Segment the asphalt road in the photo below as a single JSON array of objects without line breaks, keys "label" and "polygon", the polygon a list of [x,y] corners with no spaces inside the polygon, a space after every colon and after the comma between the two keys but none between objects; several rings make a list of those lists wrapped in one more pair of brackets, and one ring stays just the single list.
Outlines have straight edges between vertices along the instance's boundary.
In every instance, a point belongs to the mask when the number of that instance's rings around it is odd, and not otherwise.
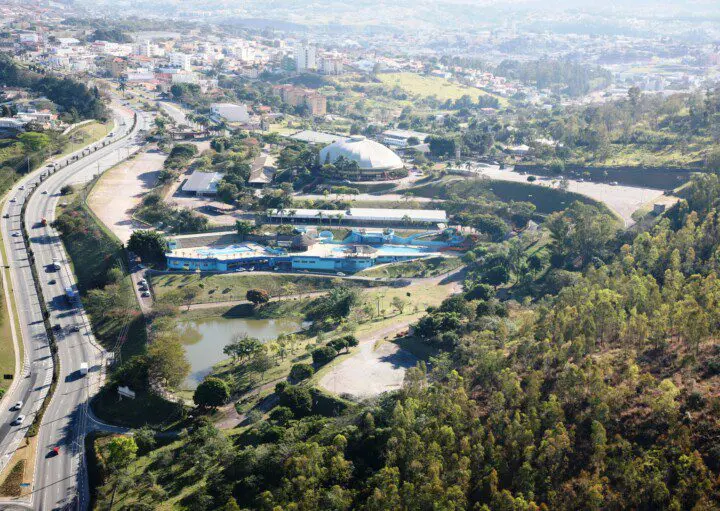
[{"label": "asphalt road", "polygon": [[[26,210],[25,225],[43,293],[50,313],[50,323],[57,326],[58,353],[60,364],[58,385],[44,416],[40,429],[34,481],[30,500],[15,504],[0,502],[0,508],[15,507],[19,504],[38,510],[61,509],[87,509],[89,502],[83,440],[85,433],[97,426],[87,412],[89,398],[98,390],[107,358],[93,337],[89,322],[80,304],[70,304],[64,294],[67,287],[77,288],[72,269],[57,232],[48,225],[44,227],[40,222],[44,217],[49,224],[54,220],[56,207],[61,200],[60,190],[64,185],[83,183],[126,158],[140,147],[138,130],[147,128],[150,121],[139,113],[137,124],[128,137],[121,138],[133,125],[133,112],[114,103],[113,108],[116,119],[115,136],[106,139],[114,143],[90,153],[40,182],[40,175],[44,170],[32,173],[15,186],[9,196],[16,197],[16,202],[8,202],[2,212],[9,215],[0,222],[11,272],[11,279],[25,347],[26,359],[21,376],[3,404],[24,400],[23,410],[10,412],[5,405],[0,412],[0,452],[5,463],[31,423],[48,390],[52,375],[52,362],[37,295],[34,288],[27,254],[21,238],[12,235],[20,229],[20,208],[30,189],[37,185],[37,190],[30,196]],[[22,427],[9,426],[8,422],[21,412],[27,416]],[[79,368],[83,361],[91,367],[88,376],[80,375]],[[60,270],[50,269],[54,260],[60,264]],[[58,455],[50,455],[54,446],[61,448]]]}]

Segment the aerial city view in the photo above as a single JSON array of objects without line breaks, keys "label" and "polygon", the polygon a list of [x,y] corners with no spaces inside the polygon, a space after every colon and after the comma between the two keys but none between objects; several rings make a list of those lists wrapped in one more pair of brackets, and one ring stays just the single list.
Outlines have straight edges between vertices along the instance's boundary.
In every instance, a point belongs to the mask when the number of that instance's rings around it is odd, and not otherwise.
[{"label": "aerial city view", "polygon": [[508,0],[0,0],[0,510],[510,511],[720,510],[720,4],[717,0],[628,0],[624,2]]}]

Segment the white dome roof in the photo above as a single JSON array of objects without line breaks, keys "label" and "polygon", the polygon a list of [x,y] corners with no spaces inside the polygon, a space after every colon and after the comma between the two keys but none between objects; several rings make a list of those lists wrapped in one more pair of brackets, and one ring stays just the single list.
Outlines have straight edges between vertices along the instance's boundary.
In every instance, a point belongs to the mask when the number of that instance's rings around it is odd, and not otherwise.
[{"label": "white dome roof", "polygon": [[347,139],[336,141],[322,149],[319,156],[321,165],[327,162],[333,163],[341,156],[356,161],[362,170],[396,170],[405,167],[399,156],[386,146],[359,135],[354,135]]}]

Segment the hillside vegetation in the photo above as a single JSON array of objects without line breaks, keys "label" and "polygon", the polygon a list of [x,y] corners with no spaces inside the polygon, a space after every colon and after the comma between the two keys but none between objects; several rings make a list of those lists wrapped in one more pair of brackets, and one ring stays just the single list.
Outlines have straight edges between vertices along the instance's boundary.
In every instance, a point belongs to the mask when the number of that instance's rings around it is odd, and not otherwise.
[{"label": "hillside vegetation", "polygon": [[[522,267],[522,253],[478,253],[468,272],[466,294],[450,298],[416,325],[415,340],[441,350],[429,371],[422,365],[407,372],[404,388],[332,419],[313,415],[300,387],[265,419],[229,438],[205,424],[181,444],[137,460],[150,471],[133,476],[137,485],[156,480],[163,498],[190,509],[299,509],[435,510],[716,509],[720,504],[720,414],[720,352],[716,340],[719,328],[720,179],[707,175],[693,182],[686,198],[655,226],[630,238],[599,221],[591,206],[576,205],[547,219],[552,238],[550,253],[557,287],[551,296],[539,291],[527,307],[495,300],[482,285],[487,272],[504,265]],[[151,505],[162,501],[130,483],[123,492],[124,503],[139,501]],[[182,488],[163,475],[171,465],[195,486]],[[289,396],[288,386],[281,388],[279,396]],[[190,459],[205,460],[192,469]]]}]

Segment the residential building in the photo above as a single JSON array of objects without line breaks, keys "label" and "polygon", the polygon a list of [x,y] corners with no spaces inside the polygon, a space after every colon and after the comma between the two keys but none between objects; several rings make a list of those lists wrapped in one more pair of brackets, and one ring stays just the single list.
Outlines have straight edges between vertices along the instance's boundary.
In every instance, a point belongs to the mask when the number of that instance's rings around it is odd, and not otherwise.
[{"label": "residential building", "polygon": [[282,85],[273,87],[275,93],[279,95],[284,102],[292,106],[297,106],[304,105],[308,106],[312,115],[316,116],[325,115],[327,112],[327,100],[323,95],[311,89],[306,89],[289,85]]},{"label": "residential building", "polygon": [[252,162],[250,175],[248,181],[249,184],[254,186],[261,187],[268,185],[273,181],[277,169],[275,165],[275,159],[272,155],[266,154],[261,154]]},{"label": "residential building", "polygon": [[119,57],[111,58],[109,69],[112,77],[117,78],[121,76],[127,72],[128,66],[127,60]]},{"label": "residential building", "polygon": [[322,70],[323,74],[330,75],[341,75],[343,72],[343,62],[341,58],[337,56],[324,56],[321,61],[322,63]]},{"label": "residential building", "polygon": [[315,47],[308,45],[301,45],[296,48],[295,52],[296,68],[298,72],[317,69],[317,64],[316,51]]}]

